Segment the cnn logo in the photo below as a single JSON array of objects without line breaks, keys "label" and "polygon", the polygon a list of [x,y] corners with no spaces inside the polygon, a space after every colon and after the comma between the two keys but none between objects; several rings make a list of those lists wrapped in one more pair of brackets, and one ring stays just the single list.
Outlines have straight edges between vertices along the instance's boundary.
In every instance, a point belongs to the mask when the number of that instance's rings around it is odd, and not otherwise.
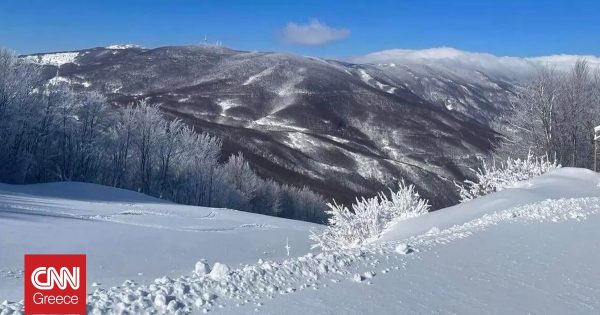
[{"label": "cnn logo", "polygon": [[63,254],[59,255],[49,254],[27,254],[25,258],[25,314],[85,314],[86,310],[86,288],[85,284],[86,256],[81,254]]},{"label": "cnn logo", "polygon": [[[53,267],[39,267],[34,270],[31,276],[31,281],[36,288],[40,290],[50,290],[54,288],[56,284],[61,290],[65,290],[67,288],[67,284],[69,284],[71,288],[76,290],[79,289],[80,279],[79,277],[80,273],[80,267],[73,267],[71,273],[68,268],[64,267],[60,268],[60,273]],[[42,277],[45,276],[47,280],[44,282],[40,281],[40,277]]]}]

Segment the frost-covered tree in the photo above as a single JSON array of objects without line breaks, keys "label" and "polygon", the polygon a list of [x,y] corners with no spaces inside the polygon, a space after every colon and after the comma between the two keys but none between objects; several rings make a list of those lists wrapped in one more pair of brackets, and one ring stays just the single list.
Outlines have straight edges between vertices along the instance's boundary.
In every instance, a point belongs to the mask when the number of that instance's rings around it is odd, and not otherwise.
[{"label": "frost-covered tree", "polygon": [[498,191],[515,186],[518,182],[530,179],[541,175],[549,171],[561,167],[557,163],[552,161],[545,156],[541,157],[536,157],[530,153],[526,159],[514,159],[509,157],[506,162],[496,163],[495,159],[491,165],[482,160],[482,165],[479,169],[474,170],[476,177],[475,181],[466,180],[462,183],[455,183],[458,189],[461,200],[463,202]]},{"label": "frost-covered tree", "polygon": [[386,221],[392,223],[393,223],[397,220],[401,221],[402,220],[421,215],[428,212],[430,207],[427,200],[421,198],[414,185],[407,185],[403,180],[399,184],[399,188],[397,191],[389,190],[390,198],[381,192],[379,194],[380,202],[387,209],[385,212],[387,216]]},{"label": "frost-covered tree", "polygon": [[35,162],[34,156],[37,145],[33,140],[41,135],[37,133],[40,120],[41,109],[37,103],[38,99],[32,93],[39,84],[39,67],[22,62],[13,52],[0,48],[0,165],[4,166],[0,170],[0,177],[8,181],[21,183],[25,181],[29,171]]},{"label": "frost-covered tree", "polygon": [[397,191],[390,190],[390,198],[383,193],[371,198],[357,198],[356,202],[351,205],[351,209],[335,202],[328,204],[329,209],[327,213],[329,217],[328,226],[322,233],[313,233],[310,237],[315,243],[314,247],[319,247],[325,250],[359,247],[371,240],[378,238],[385,229],[396,222],[427,213],[430,207],[428,201],[421,198],[413,185],[406,185],[402,180]]},{"label": "frost-covered tree", "polygon": [[578,60],[570,71],[563,72],[552,69],[542,69],[521,91],[519,99],[515,101],[503,133],[506,137],[497,150],[497,154],[505,157],[509,156],[523,158],[530,152],[538,156],[555,156],[559,163],[566,166],[585,167],[591,167],[593,162],[592,155],[592,139],[593,127],[600,124],[600,104],[598,96],[600,86],[599,73],[593,71],[585,60]]},{"label": "frost-covered tree", "polygon": [[88,178],[102,178],[98,175],[108,166],[107,162],[106,148],[108,137],[109,128],[114,122],[105,97],[97,92],[86,92],[77,94],[77,102],[79,103],[76,114],[76,125],[74,139],[74,158],[72,174],[77,175],[76,180],[84,180]]},{"label": "frost-covered tree", "polygon": [[560,136],[562,147],[566,150],[560,150],[559,160],[565,165],[579,167],[591,167],[593,162],[592,153],[593,130],[594,126],[600,124],[600,104],[595,102],[594,95],[594,89],[599,88],[594,85],[593,75],[588,62],[585,60],[579,60],[574,66],[572,70],[567,74],[563,89],[562,105],[559,114],[559,121],[562,125]]},{"label": "frost-covered tree", "polygon": [[134,119],[133,110],[130,106],[120,110],[112,125],[108,129],[108,136],[107,141],[113,147],[107,153],[110,163],[103,181],[111,186],[124,188],[128,182],[128,173],[130,169],[130,156],[132,153],[132,145],[134,129]]},{"label": "frost-covered tree", "polygon": [[533,152],[534,154],[543,155],[557,150],[556,135],[558,127],[557,113],[560,105],[561,85],[560,87],[561,74],[554,69],[542,68],[526,86],[522,91],[518,100],[512,103],[511,116],[507,121],[505,128],[505,133],[508,137],[499,149],[503,155],[515,154],[513,152]]},{"label": "frost-covered tree", "polygon": [[145,102],[142,102],[136,106],[133,113],[134,117],[134,134],[133,141],[136,159],[137,179],[138,190],[145,193],[151,193],[153,188],[151,184],[153,178],[157,145],[158,140],[162,137],[165,132],[166,126],[166,122],[161,115],[158,107],[149,105]]},{"label": "frost-covered tree", "polygon": [[156,142],[156,152],[158,165],[156,175],[157,185],[158,185],[157,189],[162,192],[173,189],[172,188],[174,176],[173,171],[174,163],[177,163],[184,150],[184,148],[181,143],[181,136],[185,126],[178,118],[164,123],[164,131]]},{"label": "frost-covered tree", "polygon": [[238,153],[239,154],[230,156],[227,162],[222,167],[222,176],[226,177],[227,182],[232,183],[237,191],[241,192],[245,203],[251,204],[254,203],[261,183],[258,177],[250,167],[249,163],[244,158],[242,154]]}]

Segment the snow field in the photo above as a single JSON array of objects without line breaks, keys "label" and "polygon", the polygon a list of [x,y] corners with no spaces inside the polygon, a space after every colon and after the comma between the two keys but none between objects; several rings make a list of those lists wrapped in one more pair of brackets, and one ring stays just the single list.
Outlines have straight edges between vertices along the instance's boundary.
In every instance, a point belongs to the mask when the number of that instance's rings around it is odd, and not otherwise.
[{"label": "snow field", "polygon": [[[225,265],[216,262],[209,274],[182,276],[176,279],[165,277],[156,279],[153,284],[145,286],[136,286],[135,282],[127,280],[123,285],[106,290],[98,289],[87,298],[90,312],[94,314],[104,314],[108,312],[147,312],[186,313],[200,310],[206,312],[216,308],[223,308],[248,304],[261,304],[263,299],[272,299],[279,295],[291,294],[297,291],[310,288],[317,289],[327,283],[334,285],[343,281],[364,282],[368,284],[377,274],[374,270],[382,259],[404,260],[401,256],[416,251],[427,251],[437,246],[470,236],[492,225],[520,221],[528,223],[551,222],[561,222],[567,220],[583,220],[600,211],[600,198],[572,198],[568,199],[546,200],[541,202],[484,215],[471,221],[442,230],[435,228],[424,234],[411,237],[407,240],[377,244],[370,249],[354,250],[343,252],[325,252],[307,255],[278,262],[274,261],[260,261],[256,264],[231,270]],[[365,267],[373,269],[360,273],[352,273]],[[390,269],[383,269],[381,273],[389,273]],[[397,262],[406,269],[405,263]]]},{"label": "snow field", "polygon": [[[362,305],[348,306],[348,301],[363,297],[368,286],[374,304],[367,303],[373,312],[388,313],[399,309],[428,312],[438,309],[468,313],[509,310],[526,311],[548,309],[548,305],[562,309],[571,305],[593,313],[597,304],[592,297],[597,288],[588,285],[577,271],[594,262],[589,254],[581,267],[573,266],[570,258],[554,254],[552,244],[539,244],[539,239],[526,243],[539,231],[555,231],[564,237],[584,241],[580,237],[571,237],[573,225],[557,224],[558,229],[540,228],[554,223],[583,221],[594,216],[587,230],[599,222],[600,202],[599,176],[592,172],[568,168],[555,171],[532,180],[518,188],[512,188],[456,206],[399,222],[389,228],[380,240],[375,240],[359,249],[318,252],[290,258],[257,259],[255,263],[217,263],[215,257],[188,264],[187,272],[180,272],[178,276],[161,276],[151,281],[124,280],[121,285],[104,288],[98,282],[88,294],[88,311],[93,314],[120,313],[170,313],[175,314],[217,312],[246,314],[253,311],[271,314],[302,314],[308,305],[319,313],[335,311],[360,314]],[[530,262],[549,264],[552,258],[559,277],[573,277],[574,283],[566,292],[574,296],[561,295],[560,287],[554,287],[542,278],[526,278]],[[479,265],[483,261],[469,256],[494,245],[517,253],[499,252],[492,260],[503,266],[512,266],[508,276],[491,264]],[[513,288],[543,297],[551,297],[551,301],[512,304],[503,302],[502,293],[509,297]],[[22,302],[3,301],[0,305],[0,315],[24,312]],[[231,211],[225,213],[225,219],[248,222],[254,216]],[[427,298],[413,292],[413,288],[432,295],[443,293],[433,304],[422,304]],[[484,292],[469,285],[474,277],[488,280],[487,284],[477,284],[493,293]],[[458,271],[447,275],[447,261],[463,262]],[[314,300],[313,290],[323,290],[325,300]],[[509,232],[515,230],[525,236],[515,242]],[[482,232],[494,226],[502,226],[501,233]],[[411,279],[420,283],[397,283],[398,279]],[[154,211],[163,210],[160,204],[150,204]],[[15,206],[10,208],[13,214],[25,210]],[[460,248],[460,252],[448,253],[448,247]],[[482,248],[465,246],[465,239]],[[534,269],[543,277],[548,277],[543,269]],[[549,286],[549,290],[540,292],[537,288]],[[59,200],[53,200],[62,207],[67,206]],[[151,223],[165,225],[162,219]],[[272,225],[285,223],[272,219]],[[96,278],[88,278],[88,283],[97,282]],[[296,241],[292,241],[292,249],[296,252]],[[463,291],[452,291],[451,287],[459,287]],[[170,203],[163,207],[180,207]],[[539,287],[527,286],[534,281]],[[35,209],[29,209],[29,214],[36,214]],[[144,215],[127,217],[133,220]],[[2,266],[5,277],[9,271]],[[218,211],[214,216],[224,218]],[[581,292],[569,291],[579,287]],[[437,289],[437,282],[445,284]],[[509,241],[511,246],[500,246]],[[326,297],[335,293],[337,298]],[[406,304],[398,304],[401,298]],[[436,256],[443,251],[445,256]],[[488,308],[489,303],[497,308]]]}]

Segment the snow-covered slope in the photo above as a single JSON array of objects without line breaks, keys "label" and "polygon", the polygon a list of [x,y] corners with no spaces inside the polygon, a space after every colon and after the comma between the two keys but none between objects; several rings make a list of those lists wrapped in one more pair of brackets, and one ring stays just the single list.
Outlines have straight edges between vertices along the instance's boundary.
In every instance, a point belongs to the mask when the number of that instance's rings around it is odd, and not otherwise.
[{"label": "snow-covered slope", "polygon": [[[600,262],[600,190],[600,175],[591,171],[571,168],[564,168],[520,184],[516,187],[462,204],[398,223],[370,248],[353,255],[360,257],[348,267],[344,276],[325,276],[313,288],[267,302],[259,310],[265,314],[329,314],[333,313],[356,314],[405,314],[409,313],[474,314],[490,313],[505,314],[539,313],[544,314],[591,314],[600,312],[600,271],[596,268]],[[256,306],[234,309],[230,313],[243,314]]]},{"label": "snow-covered slope", "polygon": [[[415,252],[405,255],[396,254],[389,245],[360,268],[354,270],[363,280],[359,282],[353,281],[353,277],[340,277],[339,283],[333,283],[323,279],[317,290],[306,290],[269,301],[259,308],[261,314],[475,314],[598,314],[600,310],[600,273],[597,268],[600,263],[600,216],[598,212],[600,199],[596,198],[587,202],[576,202],[567,206],[583,208],[569,211],[577,216],[558,223],[548,220],[540,223],[538,218],[516,219],[488,226],[484,231],[469,228],[449,234],[433,231],[429,241],[415,246]],[[227,314],[246,314],[257,306],[235,308]],[[539,210],[540,205],[534,205],[527,212]]]},{"label": "snow-covered slope", "polygon": [[[587,170],[564,168],[520,184],[519,188],[513,188],[462,204],[398,223],[385,233],[383,238],[372,245],[375,250],[364,253],[373,257],[366,266],[358,269],[361,282],[342,280],[339,284],[320,287],[318,291],[305,290],[293,297],[285,297],[265,306],[265,314],[276,314],[282,310],[287,314],[300,314],[297,310],[309,313],[380,314],[430,313],[443,314],[480,314],[484,313],[505,314],[594,314],[600,312],[600,272],[597,267],[600,262],[600,198],[600,175]],[[412,253],[398,252],[399,244],[407,244]]]},{"label": "snow-covered slope", "polygon": [[0,184],[0,299],[18,300],[22,298],[22,287],[23,253],[87,253],[88,293],[93,291],[92,282],[100,283],[100,289],[122,284],[127,279],[145,284],[160,276],[176,276],[186,274],[192,271],[196,262],[203,258],[212,263],[217,261],[235,266],[240,263],[254,263],[258,258],[267,259],[280,258],[286,255],[286,237],[294,254],[305,253],[309,247],[309,241],[306,236],[310,228],[320,228],[312,224],[231,210],[185,206],[170,203],[137,193],[93,184],[68,182],[19,186]]},{"label": "snow-covered slope", "polygon": [[522,182],[516,187],[485,196],[451,207],[432,212],[427,215],[399,223],[383,236],[381,240],[396,240],[423,233],[435,227],[441,229],[448,228],[495,212],[529,204],[542,202],[555,199],[570,198],[600,197],[600,177],[597,173],[587,170],[575,168],[561,168],[527,182]]},{"label": "snow-covered slope", "polygon": [[508,109],[507,100],[514,96],[511,92],[517,92],[524,83],[545,66],[560,71],[570,71],[578,60],[586,60],[592,69],[600,69],[600,57],[591,55],[558,55],[535,57],[498,56],[487,53],[465,51],[447,47],[439,47],[419,50],[393,49],[380,51],[346,59],[349,61],[371,67],[372,73],[396,86],[404,86],[420,97],[432,103],[480,120],[494,122]]},{"label": "snow-covered slope", "polygon": [[[179,206],[150,200],[133,203],[70,200],[32,195],[30,187],[2,186],[0,196],[0,299],[20,300],[22,277],[22,254],[26,252],[84,252],[88,254],[88,285],[95,281],[103,284],[98,288],[92,286],[88,300],[89,311],[101,313],[128,310],[135,313],[147,311],[242,314],[258,312],[262,314],[341,314],[457,313],[462,314],[500,313],[591,314],[600,312],[600,273],[597,268],[600,262],[600,176],[586,169],[562,168],[503,191],[456,206],[397,223],[388,230],[381,239],[360,250],[308,254],[307,233],[313,225],[227,210]],[[193,264],[201,258],[229,263],[231,271],[206,275],[192,273]],[[19,302],[0,303],[0,309],[23,309]],[[292,257],[285,257],[285,237],[292,247]],[[43,192],[43,185],[34,188]]]}]

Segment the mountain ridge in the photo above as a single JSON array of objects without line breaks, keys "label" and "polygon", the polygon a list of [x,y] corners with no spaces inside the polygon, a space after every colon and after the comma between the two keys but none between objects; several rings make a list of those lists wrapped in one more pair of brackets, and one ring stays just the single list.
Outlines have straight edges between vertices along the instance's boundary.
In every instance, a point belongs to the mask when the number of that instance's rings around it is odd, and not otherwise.
[{"label": "mountain ridge", "polygon": [[347,203],[360,195],[371,195],[388,187],[393,187],[402,177],[418,186],[423,195],[432,199],[435,208],[452,205],[458,199],[452,182],[468,176],[478,157],[488,155],[499,135],[492,126],[505,111],[518,88],[514,83],[478,71],[456,72],[428,66],[361,64],[275,52],[255,52],[239,51],[219,46],[171,46],[148,49],[132,46],[121,46],[112,49],[100,47],[77,51],[22,56],[25,60],[42,64],[49,84],[67,84],[76,90],[99,90],[117,107],[143,100],[158,104],[168,116],[181,119],[199,130],[215,133],[224,139],[224,156],[241,151],[259,174],[293,185],[306,185],[327,197]]}]

